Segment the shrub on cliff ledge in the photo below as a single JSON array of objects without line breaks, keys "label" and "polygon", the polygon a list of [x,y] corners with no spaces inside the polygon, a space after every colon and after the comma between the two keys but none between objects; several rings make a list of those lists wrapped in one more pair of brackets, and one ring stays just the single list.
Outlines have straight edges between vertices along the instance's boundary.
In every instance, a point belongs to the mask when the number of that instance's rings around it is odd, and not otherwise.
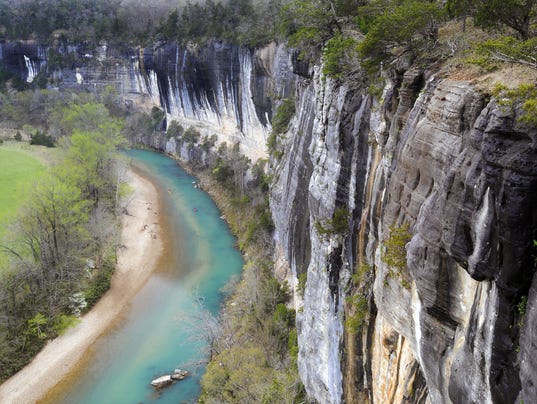
[{"label": "shrub on cliff ledge", "polygon": [[528,125],[537,126],[537,86],[533,84],[524,84],[513,89],[509,89],[503,85],[499,85],[494,89],[493,94],[499,101],[500,105],[506,108],[521,108],[522,112],[519,118],[521,122]]},{"label": "shrub on cliff ledge", "polygon": [[408,222],[398,227],[394,225],[389,227],[389,235],[384,241],[384,250],[381,257],[382,261],[387,264],[387,265],[396,269],[400,272],[406,268],[406,245],[411,239]]},{"label": "shrub on cliff ledge", "polygon": [[339,207],[335,209],[332,219],[329,219],[321,221],[315,221],[314,226],[319,235],[323,237],[325,236],[343,234],[347,232],[349,224],[350,217],[350,213],[345,207]]},{"label": "shrub on cliff ledge", "polygon": [[345,322],[346,329],[350,332],[357,332],[360,328],[365,322],[368,314],[369,313],[368,300],[366,296],[359,294],[357,294],[352,296],[348,296],[346,300],[350,307],[350,314]]},{"label": "shrub on cliff ledge", "polygon": [[344,36],[338,33],[327,42],[323,51],[323,57],[324,61],[323,66],[323,74],[338,79],[344,79],[352,69],[353,63],[352,63],[357,53],[356,48],[356,41],[352,38]]},{"label": "shrub on cliff ledge", "polygon": [[274,134],[280,134],[286,132],[288,128],[289,123],[292,117],[296,113],[295,103],[294,99],[289,98],[283,100],[277,108],[272,120],[272,126]]},{"label": "shrub on cliff ledge", "polygon": [[386,275],[385,284],[387,284],[387,278],[391,278],[395,276],[399,279],[401,286],[406,289],[410,289],[411,284],[405,271],[407,267],[407,255],[406,246],[410,241],[412,237],[409,231],[409,227],[408,223],[405,223],[398,227],[394,225],[389,227],[389,234],[383,243],[383,250],[381,256],[381,260],[390,267],[390,268]]}]

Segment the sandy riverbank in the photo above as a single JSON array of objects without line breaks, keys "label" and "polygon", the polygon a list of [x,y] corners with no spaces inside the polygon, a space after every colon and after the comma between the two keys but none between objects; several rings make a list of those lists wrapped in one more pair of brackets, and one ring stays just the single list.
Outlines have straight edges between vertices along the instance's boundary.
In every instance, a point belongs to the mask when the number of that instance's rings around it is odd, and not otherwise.
[{"label": "sandy riverbank", "polygon": [[127,208],[129,214],[122,217],[122,247],[118,252],[118,265],[112,281],[112,287],[93,309],[81,318],[81,322],[75,327],[70,329],[63,335],[49,342],[30,364],[0,386],[0,402],[4,404],[23,404],[34,403],[42,399],[56,384],[69,375],[83,358],[84,354],[97,339],[109,328],[147,280],[155,268],[162,251],[158,211],[159,205],[157,190],[150,181],[130,170],[128,181],[134,190]]}]

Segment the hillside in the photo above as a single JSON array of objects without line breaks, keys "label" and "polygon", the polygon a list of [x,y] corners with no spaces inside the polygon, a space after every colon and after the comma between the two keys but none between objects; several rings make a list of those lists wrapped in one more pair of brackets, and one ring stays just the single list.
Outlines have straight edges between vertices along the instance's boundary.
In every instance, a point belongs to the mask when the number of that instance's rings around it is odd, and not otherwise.
[{"label": "hillside", "polygon": [[[324,403],[513,403],[537,401],[534,328],[537,314],[536,246],[537,232],[537,108],[535,30],[537,2],[461,0],[442,2],[411,0],[271,1],[257,7],[245,0],[191,5],[170,13],[141,33],[102,31],[107,45],[95,38],[82,45],[72,38],[72,53],[64,52],[49,39],[1,43],[6,89],[46,86],[94,93],[126,123],[124,132],[132,144],[143,144],[174,156],[204,179],[204,186],[213,190],[239,238],[239,247],[249,259],[236,293],[227,306],[203,386],[202,402],[310,401]],[[60,139],[53,122],[43,118],[35,124]],[[5,112],[2,119],[16,126],[19,117]],[[257,358],[245,373],[242,369],[249,355]]]}]

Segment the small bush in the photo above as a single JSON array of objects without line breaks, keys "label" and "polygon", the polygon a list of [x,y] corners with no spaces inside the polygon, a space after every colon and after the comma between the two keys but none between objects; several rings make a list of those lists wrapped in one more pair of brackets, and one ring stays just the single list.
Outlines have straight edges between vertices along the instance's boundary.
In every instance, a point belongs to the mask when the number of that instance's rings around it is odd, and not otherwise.
[{"label": "small bush", "polygon": [[406,223],[399,227],[393,225],[389,227],[389,235],[384,241],[383,246],[384,250],[381,256],[381,260],[392,268],[386,273],[385,285],[388,278],[398,277],[400,281],[401,286],[406,289],[410,289],[411,285],[410,281],[404,277],[404,271],[407,266],[406,260],[407,256],[406,247],[407,243],[410,242],[412,236],[409,231],[409,225]]},{"label": "small bush", "polygon": [[349,223],[350,217],[350,213],[345,207],[340,207],[335,209],[332,219],[321,221],[317,221],[314,223],[314,227],[319,235],[322,237],[332,235],[345,234],[348,230]]},{"label": "small bush", "polygon": [[406,223],[399,227],[393,225],[389,227],[389,235],[384,241],[384,250],[381,257],[383,262],[399,271],[403,271],[406,267],[406,245],[411,239],[411,235],[409,231],[409,225]]},{"label": "small bush", "polygon": [[96,272],[92,278],[87,289],[85,290],[84,294],[87,304],[87,310],[94,306],[99,299],[107,292],[111,285],[111,280],[113,273],[113,267],[105,265]]},{"label": "small bush", "polygon": [[298,275],[298,280],[297,291],[301,297],[303,297],[305,292],[307,277],[307,272],[305,272]]},{"label": "small bush", "polygon": [[267,144],[266,142],[268,152],[270,156],[272,156],[275,160],[280,161],[283,156],[283,152],[281,149],[281,142],[280,135],[274,132],[274,131],[268,136],[267,140]]},{"label": "small bush", "polygon": [[37,313],[36,315],[27,321],[27,327],[26,332],[28,336],[32,337],[36,337],[39,339],[46,339],[47,337],[46,331],[49,319],[41,313]]},{"label": "small bush", "polygon": [[269,151],[270,155],[275,150],[278,144],[278,138],[276,134],[276,133],[273,132],[268,136],[267,141],[267,147]]},{"label": "small bush", "polygon": [[198,142],[200,137],[200,134],[198,130],[193,127],[189,127],[184,133],[182,136],[182,140],[187,143],[190,144],[194,144]]},{"label": "small bush", "polygon": [[364,323],[367,317],[368,312],[368,300],[366,296],[362,295],[356,295],[347,297],[347,301],[351,306],[350,311],[351,315],[347,319],[345,323],[347,329],[351,332],[357,332]]},{"label": "small bush", "polygon": [[367,275],[372,269],[372,267],[368,264],[364,262],[358,266],[356,271],[357,272],[352,275],[352,280],[355,285],[358,286],[365,280]]},{"label": "small bush", "polygon": [[284,133],[287,131],[289,123],[296,111],[294,99],[287,98],[283,100],[277,108],[272,120],[273,133],[278,134]]},{"label": "small bush", "polygon": [[54,328],[55,332],[59,335],[63,335],[68,329],[77,325],[81,320],[75,316],[73,315],[69,315],[61,314],[60,316],[54,319]]},{"label": "small bush", "polygon": [[296,364],[298,357],[298,339],[297,332],[296,328],[294,328],[289,331],[288,342],[288,347],[290,356],[293,361],[293,365],[296,366]]},{"label": "small bush", "polygon": [[167,129],[166,134],[168,138],[175,138],[181,136],[184,132],[184,128],[176,121],[171,121],[171,122]]},{"label": "small bush", "polygon": [[482,57],[477,59],[473,62],[483,67],[496,67],[496,65],[506,63],[510,64],[515,63],[527,66],[533,69],[537,69],[537,37],[522,41],[510,36],[506,36],[495,39],[486,41],[477,45],[476,49],[476,53]]},{"label": "small bush", "polygon": [[38,132],[34,133],[36,134],[31,135],[30,145],[42,145],[48,147],[55,147],[54,142],[51,136]]},{"label": "small bush", "polygon": [[208,151],[215,146],[217,140],[217,136],[215,135],[211,135],[213,136],[206,136],[202,139],[201,146],[203,150]]},{"label": "small bush", "polygon": [[233,185],[234,169],[223,159],[218,157],[217,163],[215,167],[212,171],[212,175],[214,179],[228,189],[232,189]]},{"label": "small bush", "polygon": [[352,69],[352,61],[357,56],[356,41],[352,38],[344,38],[341,34],[337,34],[327,42],[323,51],[323,56],[324,60],[323,67],[323,74],[338,79],[344,78]]},{"label": "small bush", "polygon": [[530,125],[537,125],[537,86],[534,84],[523,84],[513,89],[508,89],[507,87],[500,85],[494,89],[493,94],[499,101],[500,105],[509,108],[522,107],[522,113],[520,117],[520,122]]},{"label": "small bush", "polygon": [[341,234],[347,232],[348,228],[350,215],[348,210],[346,208],[340,207],[335,210],[332,221],[332,230],[334,233]]},{"label": "small bush", "polygon": [[151,111],[151,125],[153,130],[159,130],[165,117],[165,112],[159,108],[155,106],[154,105]]},{"label": "small bush", "polygon": [[289,331],[295,327],[295,311],[292,309],[288,309],[285,303],[278,303],[275,308],[269,328],[272,334],[278,342],[278,350],[285,355],[285,350],[288,346],[289,340]]},{"label": "small bush", "polygon": [[438,33],[437,29],[440,22],[443,18],[443,8],[436,2],[426,2],[415,0],[405,0],[395,7],[386,7],[380,15],[375,12],[365,21],[361,21],[361,25],[366,29],[367,33],[364,39],[358,46],[358,50],[362,58],[364,66],[370,70],[377,69],[380,62],[392,60],[406,51],[421,52],[432,49],[436,43]]},{"label": "small bush", "polygon": [[526,312],[527,300],[527,295],[525,295],[521,297],[520,301],[517,306],[518,312],[521,316],[524,316]]}]

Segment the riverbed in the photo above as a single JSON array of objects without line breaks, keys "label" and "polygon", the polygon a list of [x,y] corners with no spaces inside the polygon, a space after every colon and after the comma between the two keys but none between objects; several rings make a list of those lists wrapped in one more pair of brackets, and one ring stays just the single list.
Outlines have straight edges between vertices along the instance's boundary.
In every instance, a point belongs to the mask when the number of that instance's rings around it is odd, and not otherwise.
[{"label": "riverbed", "polygon": [[[96,342],[77,371],[49,397],[45,402],[64,403],[147,403],[153,402],[166,403],[196,402],[200,391],[199,382],[204,371],[207,357],[207,319],[218,314],[225,295],[222,290],[232,277],[239,275],[243,264],[242,258],[235,246],[236,242],[215,204],[206,193],[194,187],[196,179],[188,174],[171,158],[149,151],[132,150],[127,153],[134,167],[153,182],[161,196],[160,224],[162,228],[164,252],[154,273],[110,331]],[[150,386],[150,381],[177,368],[188,370],[192,376],[158,392]]]}]

